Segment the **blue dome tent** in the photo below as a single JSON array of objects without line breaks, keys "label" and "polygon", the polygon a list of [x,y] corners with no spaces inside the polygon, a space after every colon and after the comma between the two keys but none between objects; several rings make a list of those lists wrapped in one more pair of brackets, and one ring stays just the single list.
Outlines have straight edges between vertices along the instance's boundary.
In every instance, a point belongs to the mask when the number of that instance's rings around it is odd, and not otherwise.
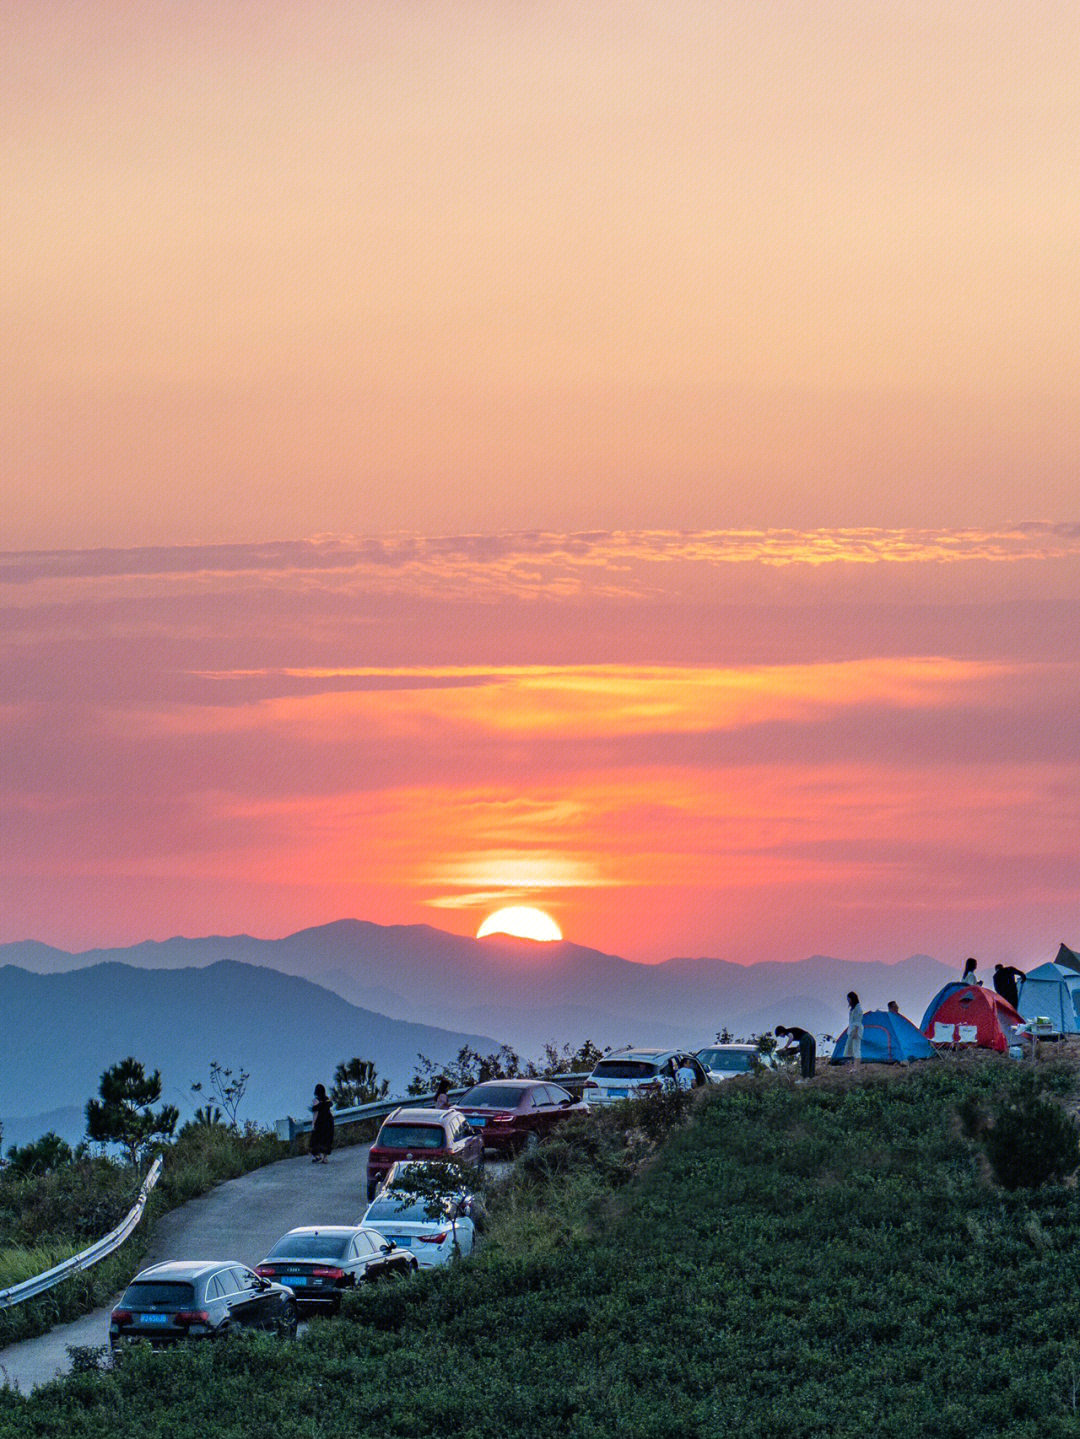
[{"label": "blue dome tent", "polygon": [[1076,1007],[1080,998],[1080,972],[1051,961],[1030,971],[1020,985],[1018,1007],[1019,1011],[1025,1020],[1048,1019],[1054,1031],[1061,1034],[1080,1034],[1080,1016]]},{"label": "blue dome tent", "polygon": [[[910,1020],[901,1015],[886,1011],[870,1011],[865,1014],[861,1055],[862,1061],[868,1063],[902,1063],[933,1057],[934,1051],[929,1041]],[[846,1061],[847,1033],[846,1028],[835,1046],[829,1063],[838,1064]]]}]

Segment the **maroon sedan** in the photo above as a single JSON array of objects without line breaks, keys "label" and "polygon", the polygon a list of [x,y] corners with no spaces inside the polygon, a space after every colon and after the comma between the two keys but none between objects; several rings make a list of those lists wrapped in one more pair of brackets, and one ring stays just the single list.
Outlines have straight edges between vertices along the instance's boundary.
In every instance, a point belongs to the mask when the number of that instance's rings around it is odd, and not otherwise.
[{"label": "maroon sedan", "polygon": [[485,1147],[509,1153],[533,1149],[552,1128],[571,1114],[588,1112],[587,1106],[554,1083],[529,1079],[499,1079],[480,1083],[472,1088],[457,1102],[456,1107],[482,1139]]},{"label": "maroon sedan", "polygon": [[445,1109],[399,1107],[385,1119],[369,1152],[367,1168],[367,1196],[369,1204],[393,1163],[402,1160],[451,1160],[480,1169],[483,1162],[483,1144],[457,1107]]}]

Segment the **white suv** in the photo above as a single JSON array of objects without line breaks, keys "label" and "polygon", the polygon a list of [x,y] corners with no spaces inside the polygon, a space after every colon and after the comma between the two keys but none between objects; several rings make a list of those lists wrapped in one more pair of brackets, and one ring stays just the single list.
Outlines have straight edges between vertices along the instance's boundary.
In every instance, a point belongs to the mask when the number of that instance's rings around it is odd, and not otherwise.
[{"label": "white suv", "polygon": [[583,1098],[590,1107],[598,1107],[664,1090],[675,1089],[676,1071],[684,1065],[694,1072],[694,1089],[707,1083],[705,1072],[697,1059],[692,1054],[668,1049],[636,1048],[609,1054],[599,1061],[584,1085]]}]

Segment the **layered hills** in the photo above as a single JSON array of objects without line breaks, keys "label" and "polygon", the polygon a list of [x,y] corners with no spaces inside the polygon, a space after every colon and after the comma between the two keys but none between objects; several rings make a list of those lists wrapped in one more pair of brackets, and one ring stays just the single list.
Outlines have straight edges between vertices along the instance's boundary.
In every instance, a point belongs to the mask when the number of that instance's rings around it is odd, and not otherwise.
[{"label": "layered hills", "polygon": [[10,1035],[0,1088],[0,1114],[10,1143],[15,1115],[35,1118],[74,1105],[77,1119],[104,1066],[130,1052],[163,1071],[172,1103],[189,1096],[191,1080],[205,1080],[210,1059],[251,1071],[249,1115],[264,1121],[302,1108],[316,1079],[328,1080],[337,1061],[356,1054],[372,1059],[395,1087],[404,1084],[420,1051],[441,1062],[465,1043],[489,1049],[504,1041],[532,1056],[545,1041],[701,1045],[725,1028],[741,1037],[784,1022],[835,1035],[845,1025],[845,993],[854,987],[868,1009],[895,999],[914,1019],[953,970],[922,954],[888,965],[815,956],[800,960],[770,959],[744,966],[712,958],[681,957],[650,966],[565,941],[546,944],[494,935],[481,941],[425,926],[383,926],[347,919],[269,941],[246,935],[182,938],[72,954],[34,941],[0,946],[0,1003]]},{"label": "layered hills", "polygon": [[[419,1051],[440,1062],[451,1058],[464,1043],[490,1051],[498,1042],[489,1036],[389,1018],[358,1006],[302,977],[232,960],[219,960],[204,966],[151,970],[113,960],[46,975],[11,965],[0,966],[0,1009],[4,1026],[4,1062],[0,1072],[0,1118],[5,1146],[24,1142],[51,1128],[71,1141],[82,1137],[84,1101],[96,1093],[102,1070],[129,1054],[162,1073],[163,1101],[177,1105],[187,1117],[207,1097],[210,1061],[251,1075],[239,1116],[269,1124],[282,1115],[305,1116],[315,1082],[330,1083],[335,1065],[355,1055],[372,1059],[395,1093],[403,1092]],[[193,1096],[190,1085],[201,1081],[205,1093]]]}]

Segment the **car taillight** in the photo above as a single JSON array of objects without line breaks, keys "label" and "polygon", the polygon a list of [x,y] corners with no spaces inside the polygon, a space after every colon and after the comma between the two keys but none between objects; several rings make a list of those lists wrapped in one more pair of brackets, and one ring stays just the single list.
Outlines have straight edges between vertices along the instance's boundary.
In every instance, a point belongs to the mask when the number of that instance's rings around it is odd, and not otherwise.
[{"label": "car taillight", "polygon": [[510,1123],[514,1121],[515,1116],[512,1114],[496,1114],[491,1116],[492,1122],[497,1123]]},{"label": "car taillight", "polygon": [[344,1277],[344,1272],[341,1268],[316,1266],[312,1269],[313,1276],[323,1278],[340,1279]]},{"label": "car taillight", "polygon": [[182,1325],[209,1324],[211,1315],[205,1310],[197,1310],[195,1311],[181,1311],[176,1313],[174,1317],[176,1323]]},{"label": "car taillight", "polygon": [[111,1320],[118,1325],[122,1326],[132,1322],[132,1311],[127,1309],[119,1308],[112,1311]]},{"label": "car taillight", "polygon": [[417,1235],[416,1238],[419,1243],[433,1243],[438,1244],[444,1242],[447,1237],[449,1231],[444,1231],[433,1235]]},{"label": "car taillight", "polygon": [[256,1273],[262,1277],[273,1278],[278,1272],[276,1266],[263,1264],[256,1266]]}]

